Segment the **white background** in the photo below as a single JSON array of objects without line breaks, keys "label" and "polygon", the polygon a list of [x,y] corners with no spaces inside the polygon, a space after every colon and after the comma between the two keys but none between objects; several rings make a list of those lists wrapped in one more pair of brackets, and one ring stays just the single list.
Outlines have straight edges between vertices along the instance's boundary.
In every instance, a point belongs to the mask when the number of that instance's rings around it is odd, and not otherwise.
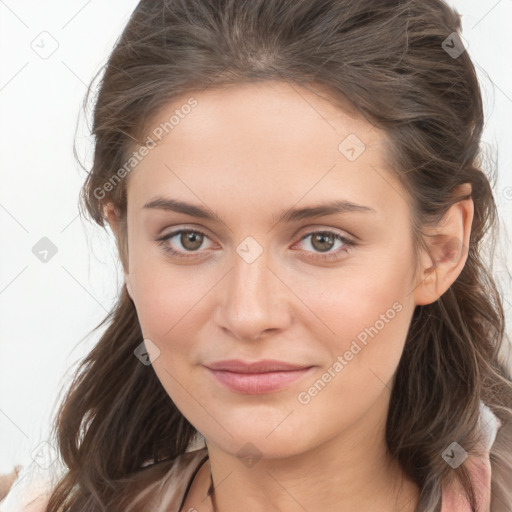
[{"label": "white background", "polygon": [[[106,60],[136,4],[137,0],[68,0],[54,1],[0,0],[0,31],[1,43],[0,66],[0,223],[1,229],[0,276],[0,473],[10,471],[15,464],[29,465],[32,451],[47,438],[58,395],[65,390],[76,362],[90,350],[100,333],[87,335],[105,316],[123,282],[110,232],[83,222],[77,211],[78,193],[86,175],[73,157],[73,140],[78,119],[77,146],[81,162],[90,165],[92,148],[81,106],[87,85]],[[477,68],[483,89],[487,120],[484,140],[491,156],[497,159],[500,174],[495,190],[501,217],[508,220],[501,235],[503,241],[510,239],[512,212],[512,180],[512,66],[512,30],[512,0],[457,0],[452,3],[463,16],[463,36]],[[510,333],[511,305],[510,282],[503,267],[507,257],[510,266],[510,244],[499,247],[496,270],[498,279],[506,290],[505,303]],[[45,264],[32,254],[32,247],[43,237],[48,237],[59,251]],[[44,60],[34,50],[44,37],[46,52],[54,45],[57,51]]]}]

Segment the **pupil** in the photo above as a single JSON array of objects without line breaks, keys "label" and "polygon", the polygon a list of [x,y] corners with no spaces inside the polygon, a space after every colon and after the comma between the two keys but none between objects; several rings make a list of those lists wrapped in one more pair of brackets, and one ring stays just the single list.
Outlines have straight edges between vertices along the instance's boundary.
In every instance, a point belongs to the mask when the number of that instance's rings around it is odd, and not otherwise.
[{"label": "pupil", "polygon": [[[200,247],[202,242],[201,237],[198,233],[184,232],[183,234],[182,232],[182,237],[181,241],[184,247],[188,248],[188,249],[192,250],[196,249]],[[192,244],[190,247],[190,243]]]},{"label": "pupil", "polygon": [[[313,237],[313,245],[316,246],[316,242],[321,242],[322,246],[316,248],[322,251],[327,251],[332,248],[332,235],[325,233],[321,234],[318,234]],[[327,246],[325,246],[326,241],[327,239]]]}]

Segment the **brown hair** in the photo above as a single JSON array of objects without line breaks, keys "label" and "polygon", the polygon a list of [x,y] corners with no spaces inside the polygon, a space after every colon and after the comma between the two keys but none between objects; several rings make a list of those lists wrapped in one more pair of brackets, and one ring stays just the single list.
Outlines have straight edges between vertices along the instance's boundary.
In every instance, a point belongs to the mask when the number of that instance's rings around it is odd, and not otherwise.
[{"label": "brown hair", "polygon": [[[283,80],[305,87],[320,85],[332,92],[331,98],[345,98],[353,109],[388,135],[390,163],[410,197],[415,248],[427,247],[424,228],[436,225],[452,204],[462,198],[453,195],[460,184],[471,183],[474,215],[467,261],[455,283],[435,302],[415,309],[393,386],[386,429],[388,449],[422,491],[417,511],[439,511],[443,483],[459,478],[475,512],[477,508],[465,464],[454,470],[439,455],[456,439],[470,455],[478,453],[477,422],[481,400],[496,414],[502,424],[490,454],[492,466],[492,511],[499,511],[512,501],[512,378],[500,354],[505,339],[504,314],[499,291],[482,257],[484,236],[490,233],[489,245],[492,249],[498,216],[489,177],[483,172],[480,145],[484,117],[479,83],[467,50],[458,55],[449,54],[444,43],[451,35],[450,48],[460,44],[460,16],[441,0],[144,0],[139,3],[108,60],[95,103],[92,132],[95,138],[94,163],[82,190],[81,205],[94,221],[105,228],[104,206],[112,202],[123,221],[117,242],[123,266],[127,268],[126,223],[126,180],[112,181],[133,153],[152,117],[173,99],[208,88],[255,80]],[[143,508],[142,489],[162,478],[176,457],[184,452],[197,432],[169,398],[151,366],[143,366],[133,353],[143,339],[134,305],[123,286],[114,309],[98,327],[107,327],[96,345],[81,364],[55,419],[54,432],[66,471],[55,488],[48,505],[48,512],[66,511],[133,510],[136,502]],[[147,459],[155,464],[141,469]]]}]

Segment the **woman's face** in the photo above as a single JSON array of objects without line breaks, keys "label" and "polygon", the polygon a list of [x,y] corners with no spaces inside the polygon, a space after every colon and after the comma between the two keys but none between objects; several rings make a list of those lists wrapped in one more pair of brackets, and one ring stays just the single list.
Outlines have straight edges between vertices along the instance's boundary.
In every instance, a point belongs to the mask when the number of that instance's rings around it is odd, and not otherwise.
[{"label": "woman's face", "polygon": [[[160,123],[173,122],[157,146],[151,148],[128,178],[128,279],[144,337],[160,350],[152,365],[168,394],[189,421],[211,442],[234,454],[249,442],[266,457],[290,455],[307,451],[343,433],[355,432],[357,426],[381,423],[387,411],[394,373],[399,363],[414,307],[413,259],[409,205],[404,191],[384,163],[384,134],[365,121],[350,116],[308,90],[276,81],[204,91],[174,102],[156,116],[147,135],[155,139]],[[204,366],[229,358],[250,362],[269,358],[305,367],[306,371],[264,377],[242,376],[237,380],[244,389],[231,388]],[[171,210],[170,201],[191,204],[188,213]],[[328,213],[319,211],[338,202],[339,211]],[[293,375],[294,379],[273,388],[282,376]],[[198,215],[199,209],[208,211],[213,217]]]}]

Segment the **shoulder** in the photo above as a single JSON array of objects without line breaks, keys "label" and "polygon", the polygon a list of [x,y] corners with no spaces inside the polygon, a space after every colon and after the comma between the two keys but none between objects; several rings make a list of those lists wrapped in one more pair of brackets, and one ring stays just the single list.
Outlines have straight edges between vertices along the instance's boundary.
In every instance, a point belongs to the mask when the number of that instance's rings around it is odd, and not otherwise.
[{"label": "shoulder", "polygon": [[[145,481],[144,475],[154,482],[142,491],[140,496],[152,494],[157,498],[158,510],[167,510],[175,503],[180,503],[187,489],[189,483],[195,471],[208,456],[207,448],[197,449],[185,452],[174,459],[165,463],[152,464],[149,460],[141,472],[141,483]],[[28,468],[20,471],[10,484],[10,489],[4,499],[0,500],[0,512],[45,512],[52,489],[52,483],[48,477],[39,472],[32,471]],[[154,479],[154,475],[161,472],[161,478]]]},{"label": "shoulder", "polygon": [[18,475],[21,469],[21,465],[17,465],[9,474],[0,474],[0,501],[5,498],[8,493],[14,482],[18,477]]},{"label": "shoulder", "polygon": [[45,512],[49,497],[50,497],[52,485],[50,479],[42,473],[34,470],[33,466],[28,466],[17,473],[15,478],[12,482],[7,494],[0,502],[0,512]]},{"label": "shoulder", "polygon": [[178,510],[188,490],[190,484],[196,472],[208,457],[207,447],[183,452],[173,460],[154,464],[150,461],[140,474],[139,485],[140,490],[135,501],[132,501],[130,510],[136,511],[149,509],[153,512],[166,512],[170,510]]},{"label": "shoulder", "polygon": [[165,490],[167,494],[173,494],[174,501],[182,498],[195,473],[201,465],[208,457],[208,452],[206,447],[186,452],[180,455],[174,460],[172,465],[166,474],[161,485]]},{"label": "shoulder", "polygon": [[[480,405],[480,413],[478,425],[482,438],[482,451],[480,455],[467,455],[463,461],[467,466],[476,496],[482,512],[490,512],[490,507],[491,497],[490,493],[491,485],[491,473],[490,452],[502,424],[498,417],[494,414],[488,406],[481,402]],[[441,512],[470,512],[469,504],[462,496],[462,491],[459,481],[450,487],[443,486],[442,503],[442,508]],[[463,451],[462,446],[458,449]]]}]

